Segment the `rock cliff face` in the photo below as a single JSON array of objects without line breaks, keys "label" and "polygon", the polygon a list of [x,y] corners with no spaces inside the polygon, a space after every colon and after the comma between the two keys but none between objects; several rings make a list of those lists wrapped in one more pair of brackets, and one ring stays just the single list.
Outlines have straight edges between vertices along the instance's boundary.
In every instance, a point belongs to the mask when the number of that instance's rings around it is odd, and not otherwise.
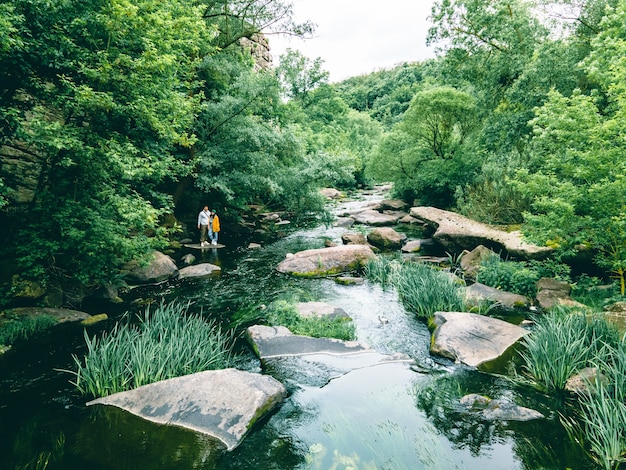
[{"label": "rock cliff face", "polygon": [[268,41],[264,35],[260,34],[254,34],[250,39],[245,37],[239,40],[240,46],[251,54],[254,60],[256,70],[268,70],[272,65],[272,58]]},{"label": "rock cliff face", "polygon": [[0,176],[4,181],[5,184],[10,190],[7,196],[9,203],[9,208],[19,209],[20,206],[28,204],[33,201],[37,191],[45,161],[45,157],[35,150],[17,142],[11,145],[6,145],[0,146]]}]

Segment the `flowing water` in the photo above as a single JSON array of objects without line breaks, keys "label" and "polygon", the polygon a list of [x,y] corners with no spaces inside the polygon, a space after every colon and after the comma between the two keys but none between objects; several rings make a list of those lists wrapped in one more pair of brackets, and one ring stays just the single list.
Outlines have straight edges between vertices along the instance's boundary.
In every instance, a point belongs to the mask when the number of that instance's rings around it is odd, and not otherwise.
[{"label": "flowing water", "polygon": [[[111,407],[85,407],[85,398],[78,395],[69,382],[72,376],[59,370],[72,368],[72,354],[85,354],[82,326],[60,325],[36,341],[18,344],[0,359],[0,468],[99,469],[532,469],[593,468],[590,462],[570,441],[559,423],[557,411],[564,409],[562,403],[512,385],[510,381],[431,358],[428,351],[430,334],[426,326],[404,311],[394,292],[369,283],[345,287],[329,279],[298,279],[276,274],[275,267],[287,253],[321,246],[329,239],[339,243],[344,229],[321,226],[299,231],[269,243],[259,250],[237,248],[193,253],[203,261],[221,265],[222,274],[206,279],[187,279],[176,284],[136,290],[133,295],[191,302],[193,311],[226,321],[240,308],[269,303],[282,296],[328,302],[346,311],[354,319],[358,339],[382,354],[405,353],[422,366],[414,371],[402,362],[348,370],[328,359],[325,368],[312,367],[302,359],[275,360],[263,368],[241,341],[240,367],[257,372],[269,373],[285,384],[290,394],[276,411],[256,424],[237,449],[228,453],[213,439],[181,428],[155,425]],[[505,398],[545,413],[547,419],[521,423],[485,421],[458,408],[459,398],[468,393],[479,393],[495,398]],[[113,319],[88,329],[91,336],[113,327]],[[114,317],[119,314],[106,305],[93,305],[90,313],[108,312]],[[343,210],[354,208],[368,200],[347,204]],[[225,237],[228,247],[237,244]]]}]

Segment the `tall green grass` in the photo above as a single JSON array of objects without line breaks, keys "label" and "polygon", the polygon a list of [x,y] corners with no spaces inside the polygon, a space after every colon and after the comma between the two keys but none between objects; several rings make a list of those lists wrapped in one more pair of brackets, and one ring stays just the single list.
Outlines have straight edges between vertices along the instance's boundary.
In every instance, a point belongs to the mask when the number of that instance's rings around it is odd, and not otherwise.
[{"label": "tall green grass", "polygon": [[593,365],[598,368],[599,373],[590,385],[591,393],[580,395],[576,416],[576,420],[572,418],[563,418],[563,423],[571,436],[582,444],[599,466],[608,470],[622,468],[626,461],[626,381],[626,343],[624,339],[614,347],[608,346],[602,351],[606,354],[594,361]]},{"label": "tall green grass", "polygon": [[175,304],[161,304],[152,311],[147,307],[143,316],[138,317],[138,323],[119,323],[108,333],[103,334],[100,338],[85,336],[88,351],[83,361],[74,355],[76,371],[69,371],[76,376],[74,384],[81,393],[98,397],[127,390],[158,381],[202,371],[219,369],[229,367],[233,361],[232,349],[233,337],[231,333],[223,332],[215,321],[206,321],[200,317],[187,314],[189,305]]},{"label": "tall green grass", "polygon": [[403,305],[407,311],[413,313],[419,318],[426,321],[432,317],[436,311],[464,311],[465,307],[462,287],[454,279],[451,275],[422,263],[402,263],[396,259],[382,258],[370,260],[366,268],[366,274],[367,278],[384,286],[390,285],[395,288]]},{"label": "tall green grass", "polygon": [[562,421],[572,438],[581,444],[603,469],[617,469],[626,463],[626,361],[626,339],[600,314],[590,316],[560,308],[552,311],[544,316],[537,318],[535,329],[522,340],[525,350],[521,353],[528,382],[541,390],[552,393],[562,391],[568,379],[585,367],[595,367],[598,371],[594,380],[589,385],[588,392],[579,394],[574,413],[571,417],[562,416]]},{"label": "tall green grass", "polygon": [[547,314],[536,318],[536,325],[531,334],[524,337],[522,341],[523,350],[521,354],[524,371],[529,382],[538,389],[547,392],[552,392],[564,390],[567,380],[583,368],[589,366],[592,362],[606,353],[607,345],[614,346],[619,342],[619,331],[602,317],[597,315],[588,316],[565,308],[556,308]]},{"label": "tall green grass", "polygon": [[0,325],[0,345],[10,345],[19,340],[25,340],[44,331],[57,324],[58,322],[55,318],[48,315],[41,315],[34,317],[20,317],[12,318]]}]

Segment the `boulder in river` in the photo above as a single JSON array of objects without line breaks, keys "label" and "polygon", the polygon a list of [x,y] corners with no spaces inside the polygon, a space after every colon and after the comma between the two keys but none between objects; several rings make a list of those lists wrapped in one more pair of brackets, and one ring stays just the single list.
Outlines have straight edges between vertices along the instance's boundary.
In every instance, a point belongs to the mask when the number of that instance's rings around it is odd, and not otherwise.
[{"label": "boulder in river", "polygon": [[155,423],[179,426],[212,436],[223,442],[229,450],[234,450],[254,423],[280,403],[287,394],[283,385],[271,376],[232,369],[206,371],[166,380],[142,386],[132,390],[111,395],[88,402],[87,405],[109,405],[117,407]]},{"label": "boulder in river", "polygon": [[496,251],[504,251],[510,255],[520,259],[544,259],[553,251],[550,247],[540,246],[525,242],[519,232],[508,232],[496,229],[487,225],[470,219],[459,214],[432,207],[420,206],[411,208],[410,215],[423,220],[429,225],[436,229],[433,238],[447,249],[453,251],[472,250],[479,245],[483,245]]},{"label": "boulder in river", "polygon": [[460,405],[468,411],[473,412],[479,412],[484,420],[495,421],[526,421],[545,418],[543,414],[535,410],[520,406],[508,400],[494,399],[478,394],[470,394],[461,398]]},{"label": "boulder in river", "polygon": [[375,257],[375,255],[370,247],[365,245],[342,245],[333,247],[307,250],[289,255],[276,267],[279,272],[291,274],[297,276],[310,277],[330,275],[356,270],[364,266],[368,260]]},{"label": "boulder in river", "polygon": [[144,265],[138,261],[132,261],[126,264],[127,277],[129,281],[141,284],[159,283],[178,275],[178,269],[172,258],[158,251],[154,251],[148,264]]},{"label": "boulder in river", "polygon": [[501,357],[524,336],[529,332],[520,327],[495,318],[464,312],[435,312],[433,320],[436,326],[431,343],[431,353],[446,357],[472,367],[486,366]]},{"label": "boulder in river", "polygon": [[380,227],[374,229],[367,235],[367,239],[370,244],[382,250],[396,250],[401,248],[407,237],[406,234],[397,232],[392,227]]},{"label": "boulder in river", "polygon": [[221,271],[221,267],[208,263],[203,263],[195,265],[184,267],[179,272],[179,278],[198,277],[205,277],[210,275],[216,272]]}]

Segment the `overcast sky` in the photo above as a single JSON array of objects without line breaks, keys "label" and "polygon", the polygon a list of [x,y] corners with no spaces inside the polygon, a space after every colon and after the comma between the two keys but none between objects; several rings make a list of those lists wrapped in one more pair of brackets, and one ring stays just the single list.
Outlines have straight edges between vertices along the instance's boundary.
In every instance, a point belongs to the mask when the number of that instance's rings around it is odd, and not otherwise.
[{"label": "overcast sky", "polygon": [[274,62],[278,65],[278,57],[288,48],[298,50],[311,59],[321,57],[324,61],[324,69],[330,72],[330,82],[337,82],[349,77],[366,74],[378,69],[391,67],[402,62],[412,62],[434,57],[434,51],[426,47],[426,37],[429,26],[429,17],[433,0],[314,0],[293,0],[295,17],[299,21],[309,20],[317,24],[315,37],[307,40],[270,36],[269,41]]}]

